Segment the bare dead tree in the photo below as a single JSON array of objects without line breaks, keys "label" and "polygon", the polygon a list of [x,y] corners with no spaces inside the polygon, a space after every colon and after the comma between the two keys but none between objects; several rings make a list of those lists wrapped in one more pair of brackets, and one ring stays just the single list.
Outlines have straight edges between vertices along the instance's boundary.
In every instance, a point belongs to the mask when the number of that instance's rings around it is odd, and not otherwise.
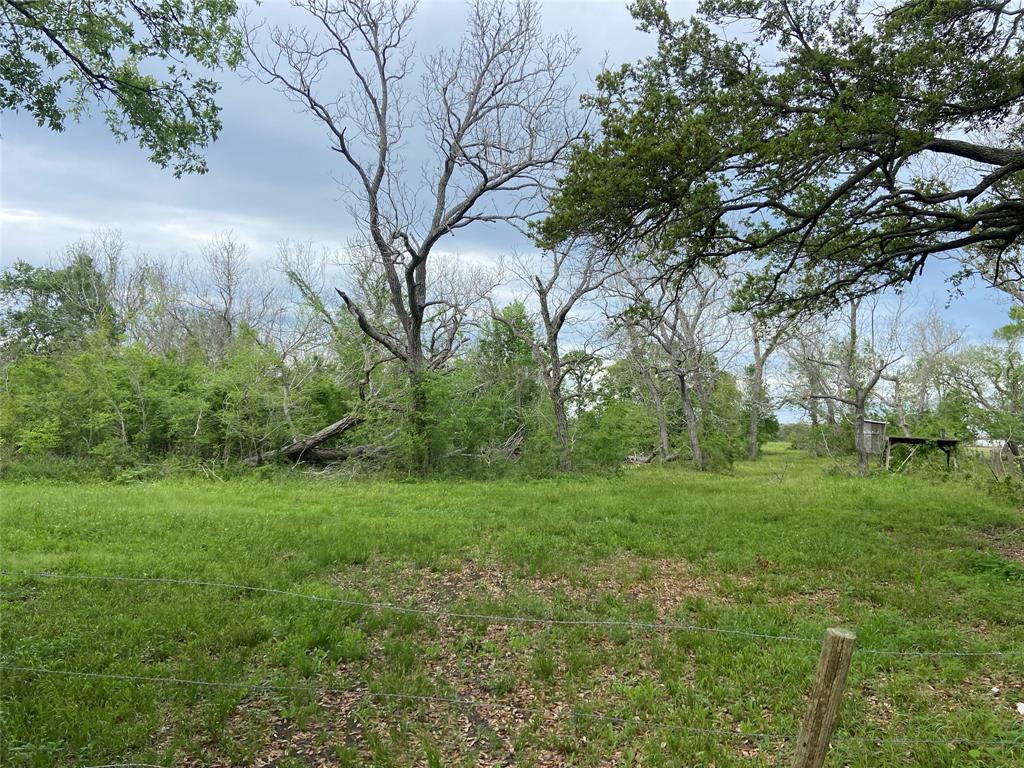
[{"label": "bare dead tree", "polygon": [[815,359],[808,362],[831,368],[835,371],[837,385],[833,391],[812,393],[811,398],[831,400],[848,407],[854,424],[855,447],[858,460],[858,472],[868,474],[870,455],[865,429],[868,408],[878,385],[887,371],[904,357],[902,350],[901,321],[904,307],[901,300],[891,312],[884,312],[879,299],[874,297],[866,299],[856,299],[847,304],[844,317],[846,334],[839,344],[835,345],[836,353],[832,359]]},{"label": "bare dead tree", "polygon": [[770,404],[765,379],[765,372],[768,361],[790,334],[794,324],[792,318],[784,316],[777,317],[770,324],[752,315],[749,319],[750,323],[751,362],[748,377],[749,403],[750,409],[748,435],[748,458],[755,460],[759,455],[759,431],[761,419],[769,412]]},{"label": "bare dead tree", "polygon": [[[491,318],[505,327],[518,338],[529,345],[553,408],[556,435],[559,445],[559,471],[572,470],[572,448],[565,385],[574,368],[566,364],[562,342],[562,334],[571,315],[578,311],[587,298],[598,292],[613,273],[612,261],[606,253],[569,243],[563,248],[546,252],[534,257],[520,256],[512,260],[512,270],[524,287],[529,290],[538,308],[538,335],[528,335],[492,306]],[[586,335],[586,322],[577,322],[574,326],[576,351],[581,352],[584,357],[577,356],[577,362],[595,358],[592,342],[595,334]]]},{"label": "bare dead tree", "polygon": [[[362,332],[403,364],[414,387],[424,371],[442,368],[457,351],[467,303],[433,287],[432,256],[442,237],[479,222],[526,222],[539,212],[538,202],[556,163],[582,132],[583,118],[571,109],[572,88],[566,77],[577,52],[570,38],[543,35],[538,4],[532,0],[475,0],[469,4],[468,28],[460,47],[428,55],[417,67],[409,34],[415,6],[390,0],[299,0],[294,4],[311,19],[311,26],[278,27],[245,19],[250,72],[258,79],[278,88],[322,125],[345,168],[350,211],[361,227],[361,243],[382,272],[394,325],[382,325],[349,290],[337,290]],[[411,129],[424,135],[434,160],[418,175],[409,171],[401,148]],[[417,70],[421,74],[415,95],[409,87]],[[334,78],[339,71],[345,77],[342,86]]]},{"label": "bare dead tree", "polygon": [[661,374],[671,377],[679,391],[687,435],[694,464],[701,469],[708,467],[704,446],[713,424],[712,397],[726,358],[734,356],[735,318],[730,309],[728,278],[713,270],[696,270],[680,279],[667,277],[643,262],[638,261],[623,268],[623,280],[619,282],[620,297],[627,307],[625,317],[657,344],[666,359],[667,367]]},{"label": "bare dead tree", "polygon": [[882,380],[889,385],[888,391],[878,389],[878,399],[896,414],[897,426],[906,436],[911,433],[907,414],[920,415],[935,409],[943,399],[950,383],[955,353],[964,335],[964,330],[948,322],[933,308],[926,314],[907,326],[904,331],[908,363],[883,374]]},{"label": "bare dead tree", "polygon": [[250,330],[257,340],[265,344],[279,331],[285,315],[285,307],[278,287],[250,260],[247,248],[232,233],[222,233],[201,248],[198,258],[186,255],[174,262],[165,265],[155,273],[161,311],[169,318],[175,327],[170,336],[180,341],[186,339],[199,347],[212,359],[222,358],[231,342],[242,328]]},{"label": "bare dead tree", "polygon": [[151,267],[149,260],[143,255],[129,254],[122,234],[119,230],[100,229],[87,238],[74,244],[63,255],[63,265],[70,265],[76,258],[85,257],[92,261],[93,269],[80,271],[80,280],[68,282],[64,287],[66,294],[63,298],[77,307],[90,308],[100,312],[112,310],[111,322],[116,322],[117,329],[129,344],[141,340],[140,327],[149,299],[149,278]]},{"label": "bare dead tree", "polygon": [[380,394],[382,385],[378,373],[395,361],[395,357],[385,348],[378,345],[355,327],[353,320],[348,322],[336,305],[339,299],[326,291],[330,268],[345,268],[351,275],[351,290],[374,322],[383,327],[391,321],[382,271],[372,259],[354,258],[351,253],[342,261],[326,249],[313,247],[312,243],[284,243],[279,247],[278,266],[297,293],[299,301],[318,329],[319,354],[335,361],[352,386],[358,389],[360,401],[367,402]]}]

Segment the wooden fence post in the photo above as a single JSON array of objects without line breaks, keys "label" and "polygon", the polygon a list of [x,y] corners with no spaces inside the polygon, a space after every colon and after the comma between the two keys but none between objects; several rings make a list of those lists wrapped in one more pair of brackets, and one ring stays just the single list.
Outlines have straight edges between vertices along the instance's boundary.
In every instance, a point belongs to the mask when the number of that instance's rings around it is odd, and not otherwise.
[{"label": "wooden fence post", "polygon": [[795,751],[793,768],[822,768],[835,724],[852,656],[855,639],[854,633],[843,629],[830,628],[826,631],[814,681]]}]

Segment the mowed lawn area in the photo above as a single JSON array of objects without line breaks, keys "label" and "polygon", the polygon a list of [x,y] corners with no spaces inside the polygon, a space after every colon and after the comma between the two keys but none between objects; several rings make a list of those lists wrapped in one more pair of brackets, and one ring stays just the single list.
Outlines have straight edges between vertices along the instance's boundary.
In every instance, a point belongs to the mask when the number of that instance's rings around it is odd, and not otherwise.
[{"label": "mowed lawn area", "polygon": [[[160,482],[135,485],[3,485],[2,492],[2,705],[0,763],[6,766],[177,765],[558,765],[735,766],[788,765],[825,627],[848,626],[859,636],[829,766],[1021,766],[1024,762],[1024,637],[1024,513],[969,481],[909,476],[854,478],[830,471],[831,464],[774,445],[762,462],[738,464],[734,473],[703,475],[677,467],[632,469],[617,477],[523,482],[347,482],[325,479]],[[300,596],[209,585],[24,576],[39,572],[221,582],[283,590]],[[24,669],[178,679],[174,682],[31,672]],[[566,623],[508,621],[483,615],[558,620]],[[750,633],[706,632],[680,625]]]}]

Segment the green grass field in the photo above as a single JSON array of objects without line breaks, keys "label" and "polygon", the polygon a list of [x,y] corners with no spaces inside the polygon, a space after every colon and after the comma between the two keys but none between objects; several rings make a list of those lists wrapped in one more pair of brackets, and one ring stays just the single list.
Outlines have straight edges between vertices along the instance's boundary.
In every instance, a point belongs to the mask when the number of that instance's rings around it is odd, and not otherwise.
[{"label": "green grass field", "polygon": [[[345,483],[327,480],[197,482],[180,480],[138,485],[5,485],[2,492],[2,665],[254,685],[244,688],[3,671],[0,765],[98,765],[133,762],[160,765],[621,765],[728,766],[787,765],[797,729],[826,626],[854,628],[859,638],[829,766],[1018,766],[1024,763],[1024,719],[1014,709],[1024,698],[1024,513],[968,482],[909,476],[855,478],[829,473],[827,464],[775,446],[761,463],[739,465],[734,475],[699,475],[676,467],[639,469],[614,478],[482,483]],[[214,586],[26,577],[25,572],[161,577],[254,585],[316,596],[478,614],[628,622],[679,623],[798,638],[786,640],[668,628],[516,623],[371,608]],[[1016,652],[1006,656],[881,655],[865,651]],[[367,692],[464,699],[459,702],[366,696]]]}]

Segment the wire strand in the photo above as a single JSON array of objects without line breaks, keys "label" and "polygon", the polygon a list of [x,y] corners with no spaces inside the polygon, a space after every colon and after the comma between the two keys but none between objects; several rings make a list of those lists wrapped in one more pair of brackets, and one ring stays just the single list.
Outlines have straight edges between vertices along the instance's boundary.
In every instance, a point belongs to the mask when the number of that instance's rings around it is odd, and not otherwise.
[{"label": "wire strand", "polygon": [[[290,685],[200,680],[180,678],[91,672],[0,664],[0,670],[21,673],[123,681],[181,685],[225,689],[316,692],[355,695],[360,698],[375,698],[456,704],[464,706],[481,706],[483,702],[466,698],[351,690],[311,685]],[[724,736],[746,740],[763,739],[786,741],[797,738],[790,734],[771,732],[744,732],[725,729],[690,726],[633,718],[626,718],[573,711],[573,718],[620,725],[636,725],[654,729],[671,730],[704,735]],[[1020,739],[978,740],[959,737],[943,739],[923,739],[896,737],[837,736],[833,741],[851,741],[880,744],[960,744],[976,746],[1011,746],[1024,745],[1024,732]],[[93,768],[115,768],[111,765]]]},{"label": "wire strand", "polygon": [[943,739],[939,738],[926,739],[902,737],[882,737],[843,735],[836,737],[835,741],[853,741],[867,743],[908,745],[919,744],[942,745],[968,745],[977,747],[990,746],[1024,746],[1024,733],[1020,739],[977,740],[964,737],[955,737]]},{"label": "wire strand", "polygon": [[[0,576],[136,583],[153,583],[227,589],[303,599],[308,601],[416,615],[492,622],[497,623],[637,629],[652,631],[685,631],[779,641],[815,644],[820,641],[812,637],[777,634],[741,629],[710,627],[688,623],[662,622],[646,622],[591,619],[560,619],[463,612],[440,609],[419,608],[376,601],[363,601],[314,595],[282,589],[224,582],[156,577],[138,577],[111,575],[69,574],[42,572],[15,572],[0,569]],[[1012,657],[1024,655],[1024,651],[910,651],[864,648],[858,648],[856,653],[866,655],[904,657]]]},{"label": "wire strand", "polygon": [[[637,725],[657,729],[677,730],[690,733],[725,736],[742,739],[794,740],[798,737],[789,734],[770,732],[746,732],[721,729],[694,727],[641,719],[575,712],[573,717],[621,725]],[[1024,732],[1020,739],[979,740],[963,737],[921,739],[917,738],[843,735],[836,736],[830,741],[837,742],[855,742],[904,745],[921,744],[988,746],[1009,746],[1024,745]]]},{"label": "wire strand", "polygon": [[637,725],[665,730],[673,730],[696,734],[722,736],[747,740],[754,739],[791,740],[796,738],[790,734],[759,732],[748,733],[726,729],[708,728],[682,725],[645,720],[637,718],[627,718],[578,712],[574,712],[572,717],[600,722],[605,722],[617,725]]},{"label": "wire strand", "polygon": [[446,697],[425,695],[351,690],[313,685],[272,684],[263,682],[253,683],[222,681],[211,681],[181,678],[93,672],[0,664],[0,670],[30,674],[40,674],[83,678],[184,685],[213,688],[281,691],[299,691],[344,694],[354,694],[360,697],[431,702],[439,702],[466,705],[472,705],[478,702],[460,697]]},{"label": "wire strand", "polygon": [[781,635],[738,629],[710,627],[686,623],[660,622],[646,622],[591,619],[560,619],[463,612],[440,609],[419,608],[374,601],[361,601],[320,596],[273,588],[229,583],[157,577],[133,577],[100,575],[11,572],[0,570],[0,576],[32,577],[58,579],[172,584],[230,589],[299,598],[317,602],[408,614],[481,621],[559,626],[576,626],[698,632],[791,642],[814,643],[820,642],[810,637]]}]

